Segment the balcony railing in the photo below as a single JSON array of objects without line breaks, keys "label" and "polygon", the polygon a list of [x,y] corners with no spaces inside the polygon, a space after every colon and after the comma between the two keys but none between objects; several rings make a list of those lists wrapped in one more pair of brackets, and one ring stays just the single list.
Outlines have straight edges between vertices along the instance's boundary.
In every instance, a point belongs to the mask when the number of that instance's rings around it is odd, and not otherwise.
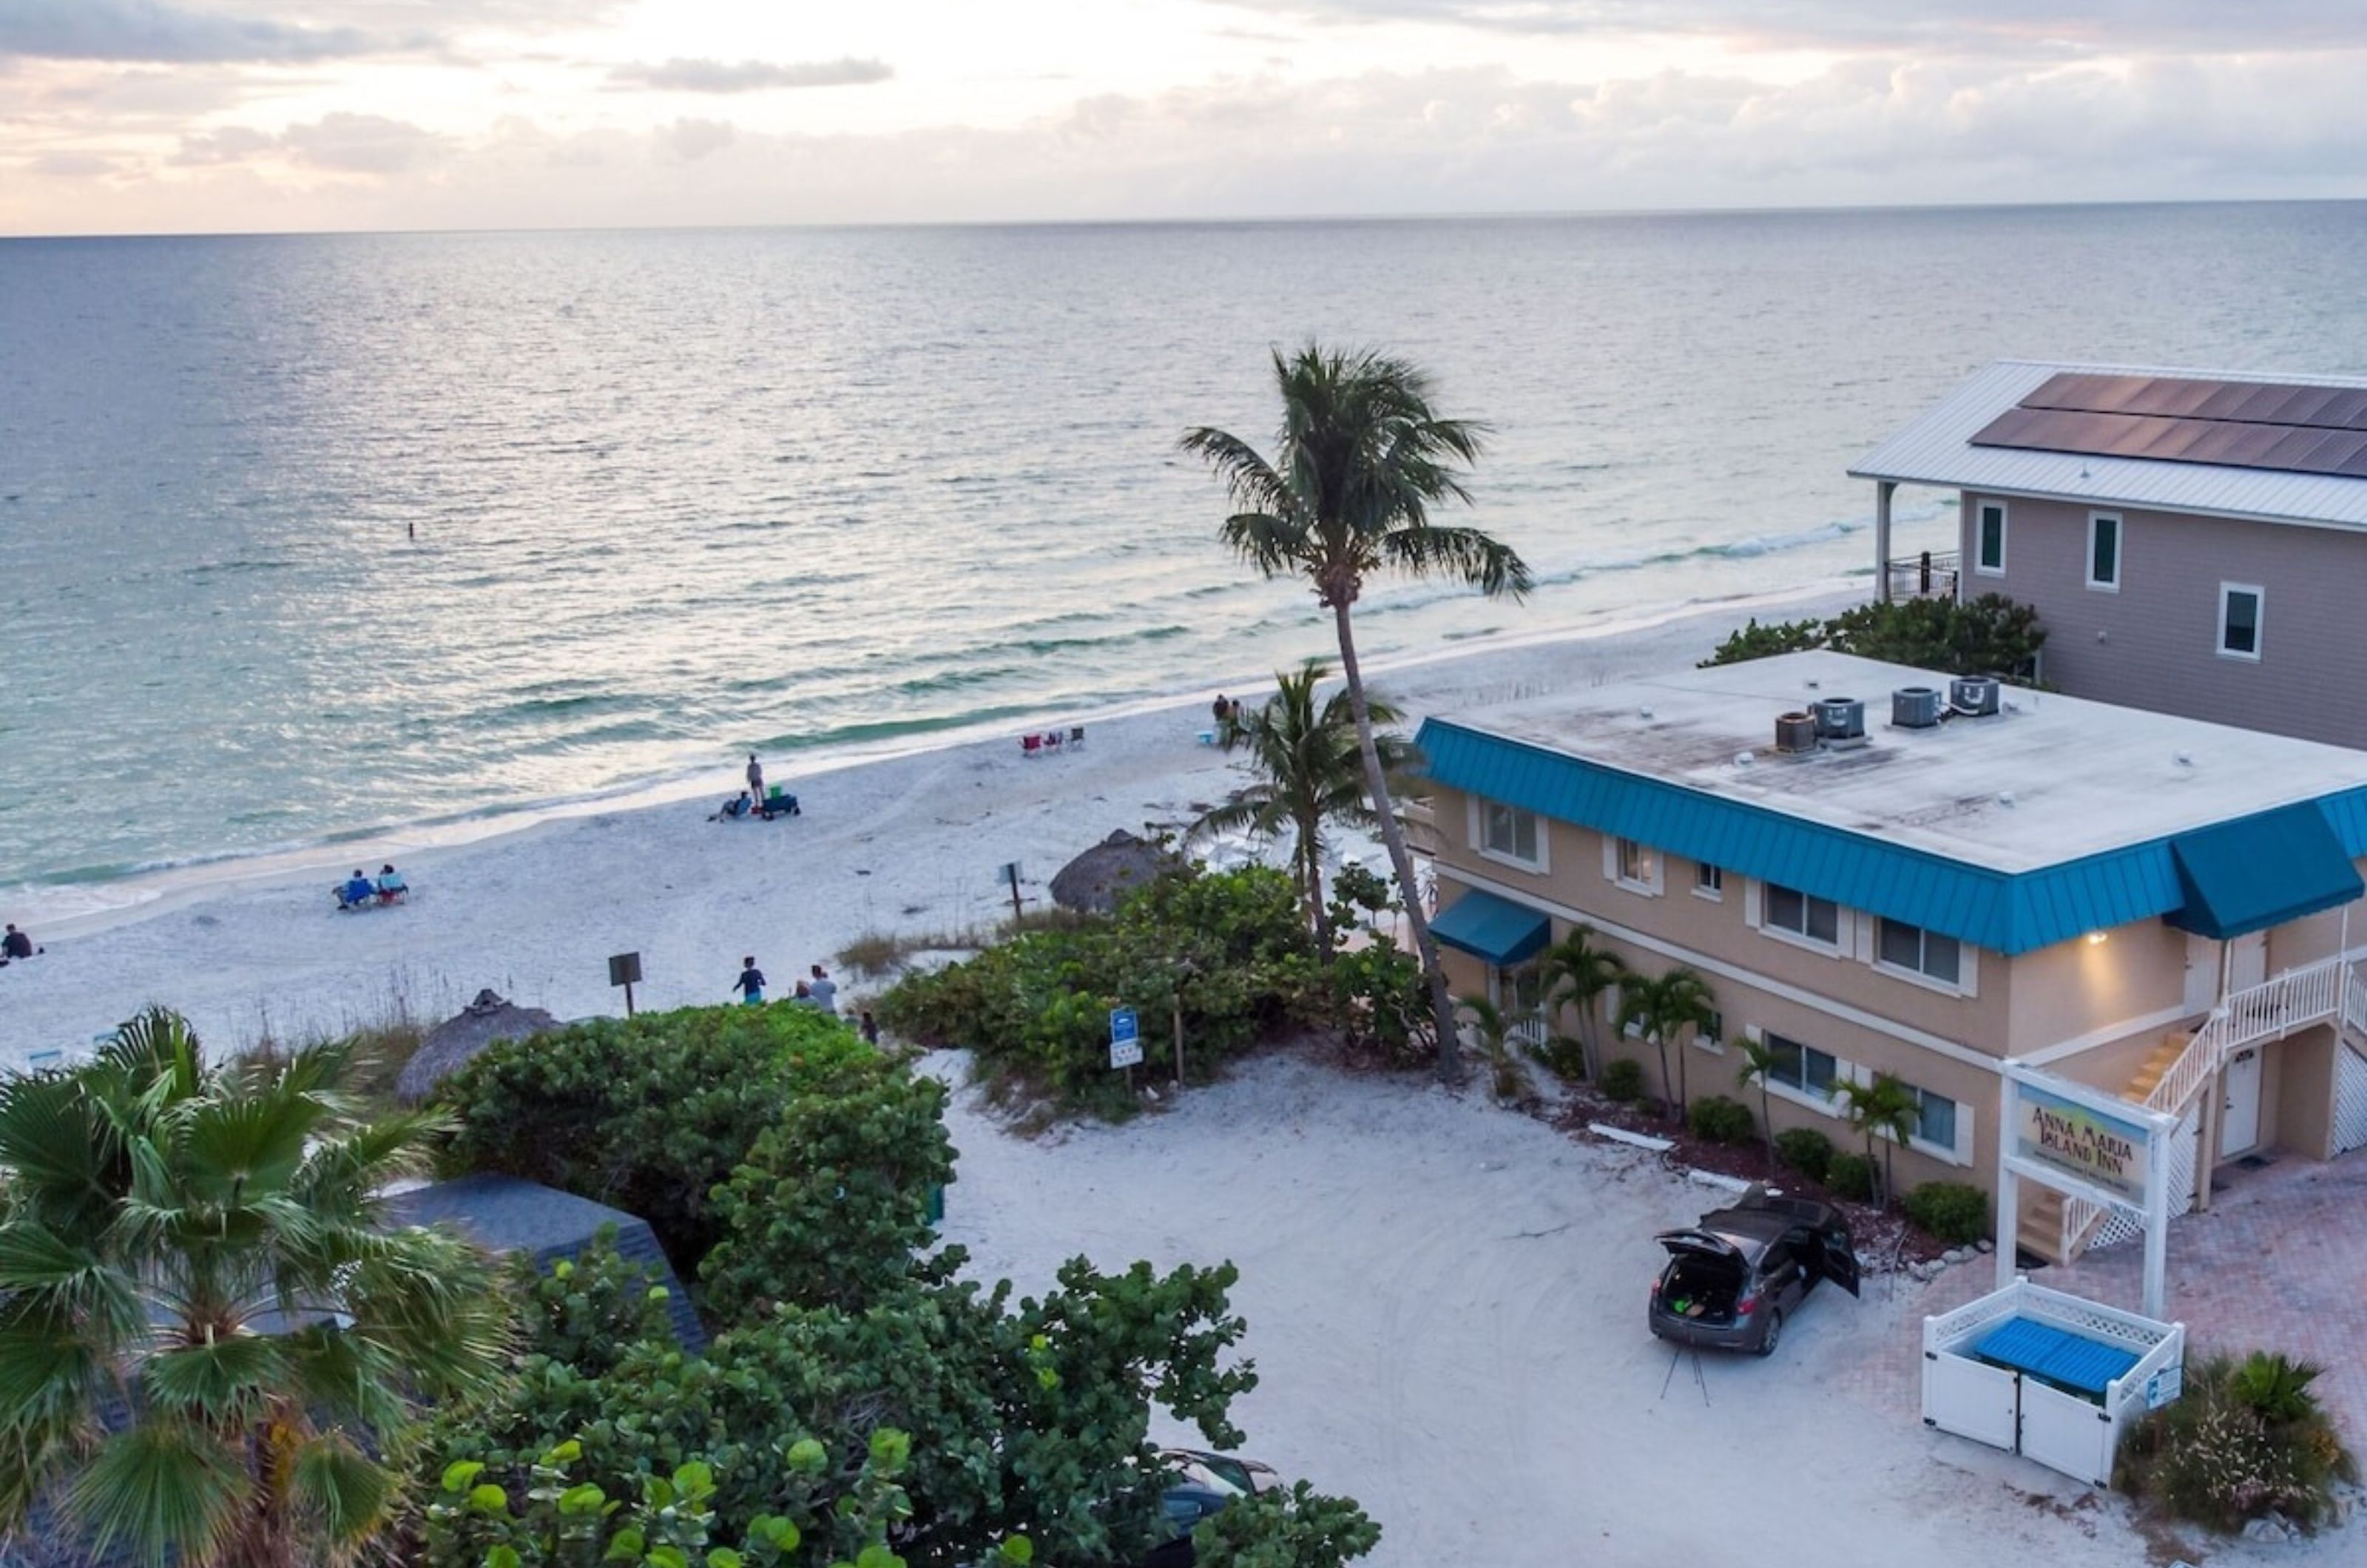
[{"label": "balcony railing", "polygon": [[1925,551],[1912,557],[1895,558],[1886,564],[1890,598],[1956,597],[1960,565],[1958,553]]}]

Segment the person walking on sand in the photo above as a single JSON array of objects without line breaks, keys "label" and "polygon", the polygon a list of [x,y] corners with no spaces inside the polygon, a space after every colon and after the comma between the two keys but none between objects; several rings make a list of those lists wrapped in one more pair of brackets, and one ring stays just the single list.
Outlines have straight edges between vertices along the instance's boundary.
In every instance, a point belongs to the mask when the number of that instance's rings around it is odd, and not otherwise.
[{"label": "person walking on sand", "polygon": [[863,1040],[867,1043],[876,1047],[879,1042],[879,1027],[871,1010],[866,1008],[860,1012],[858,1031]]},{"label": "person walking on sand", "polygon": [[815,964],[810,966],[811,980],[808,991],[815,1004],[825,1012],[836,1015],[835,999],[836,987],[821,964]]},{"label": "person walking on sand", "polygon": [[735,987],[741,993],[742,1004],[748,1006],[763,1005],[765,978],[761,970],[757,968],[753,954],[742,958],[743,966]]},{"label": "person walking on sand", "polygon": [[752,800],[760,805],[765,799],[764,772],[757,756],[753,752],[749,758],[745,774]]}]

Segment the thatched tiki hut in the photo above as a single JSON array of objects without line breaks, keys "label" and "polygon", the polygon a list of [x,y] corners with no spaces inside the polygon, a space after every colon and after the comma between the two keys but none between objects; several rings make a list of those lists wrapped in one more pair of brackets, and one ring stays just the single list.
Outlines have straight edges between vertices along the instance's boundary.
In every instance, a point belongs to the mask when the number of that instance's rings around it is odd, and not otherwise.
[{"label": "thatched tiki hut", "polygon": [[1055,903],[1082,911],[1106,913],[1114,910],[1121,895],[1133,886],[1151,879],[1180,863],[1175,855],[1150,840],[1120,829],[1071,861],[1054,876],[1049,886]]},{"label": "thatched tiki hut", "polygon": [[398,1101],[407,1105],[419,1104],[432,1096],[439,1083],[496,1041],[522,1040],[556,1026],[558,1020],[543,1010],[518,1007],[486,987],[458,1015],[435,1028],[399,1074],[396,1089]]}]

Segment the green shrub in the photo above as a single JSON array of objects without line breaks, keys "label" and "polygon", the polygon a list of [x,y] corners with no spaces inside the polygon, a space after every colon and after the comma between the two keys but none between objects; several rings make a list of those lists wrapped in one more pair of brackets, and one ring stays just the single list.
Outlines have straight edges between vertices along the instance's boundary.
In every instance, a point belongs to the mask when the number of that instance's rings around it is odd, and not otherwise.
[{"label": "green shrub", "polygon": [[[923,1044],[968,1046],[990,1075],[1018,1079],[1065,1106],[1116,1108],[1123,1080],[1107,1066],[1110,1010],[1129,1005],[1142,1013],[1148,1036],[1161,1038],[1181,986],[1187,1071],[1199,1077],[1304,1014],[1318,990],[1313,939],[1289,876],[1273,868],[1254,866],[1226,873],[1175,872],[1134,888],[1113,917],[1068,929],[1029,931],[932,974],[906,976],[881,997],[875,1010],[884,1026]],[[1402,992],[1401,977],[1385,977],[1384,991]]]},{"label": "green shrub", "polygon": [[2180,1399],[2141,1417],[2125,1434],[2115,1460],[2114,1484],[2179,1517],[2230,1533],[2273,1511],[2309,1527],[2327,1521],[2334,1513],[2333,1485],[2358,1479],[2358,1466],[2308,1386],[2318,1368],[2257,1352],[2241,1363],[2224,1356],[2188,1360]]},{"label": "green shrub", "polygon": [[1785,1166],[1798,1172],[1810,1181],[1821,1184],[1827,1180],[1835,1153],[1834,1145],[1827,1135],[1814,1128],[1793,1128],[1777,1134],[1774,1141],[1777,1158]]},{"label": "green shrub", "polygon": [[1579,1037],[1555,1032],[1532,1049],[1532,1055],[1559,1078],[1571,1083],[1582,1081],[1586,1076],[1586,1057],[1584,1043]]},{"label": "green shrub", "polygon": [[515,1255],[510,1268],[520,1298],[527,1353],[564,1361],[589,1374],[609,1371],[630,1348],[644,1341],[673,1342],[666,1289],[655,1282],[655,1266],[624,1259],[615,1247],[616,1227],[605,1224],[574,1259],[557,1259],[548,1272],[538,1269],[526,1254]]},{"label": "green shrub", "polygon": [[801,1089],[828,1081],[849,1065],[885,1066],[846,1024],[813,1009],[786,1004],[757,1008],[724,1006],[580,1021],[522,1042],[496,1043],[444,1083],[438,1096],[458,1119],[447,1157],[464,1169],[500,1171],[576,1193],[647,1219],[682,1278],[690,1279],[722,1231],[709,1200]]},{"label": "green shrub", "polygon": [[1907,1194],[1903,1205],[1908,1220],[1939,1241],[1956,1246],[1968,1245],[1990,1235],[1988,1197],[1980,1189],[1962,1182],[1934,1181],[1918,1185]]},{"label": "green shrub", "polygon": [[1201,1522],[1193,1536],[1195,1568],[1331,1568],[1365,1555],[1378,1543],[1382,1529],[1353,1500],[1319,1495],[1303,1480],[1286,1491],[1272,1490],[1238,1499]]},{"label": "green shrub", "polygon": [[1643,1070],[1639,1062],[1625,1057],[1613,1059],[1604,1064],[1602,1074],[1601,1089],[1605,1097],[1618,1103],[1631,1103],[1641,1100],[1645,1093]]},{"label": "green shrub", "polygon": [[1917,598],[1864,604],[1821,623],[1812,620],[1761,626],[1755,620],[1734,633],[1703,664],[1706,668],[1820,647],[1932,671],[1963,675],[1993,674],[2025,682],[2033,679],[2037,657],[2047,637],[2033,608],[1992,592],[1960,604],[1948,598]]},{"label": "green shrub", "polygon": [[1824,1182],[1835,1195],[1847,1200],[1871,1201],[1874,1193],[1876,1167],[1863,1156],[1846,1152],[1838,1152],[1831,1155]]},{"label": "green shrub", "polygon": [[1694,1135],[1713,1144],[1730,1145],[1748,1141],[1754,1135],[1755,1122],[1748,1108],[1725,1096],[1711,1095],[1694,1100],[1688,1109],[1688,1123]]}]

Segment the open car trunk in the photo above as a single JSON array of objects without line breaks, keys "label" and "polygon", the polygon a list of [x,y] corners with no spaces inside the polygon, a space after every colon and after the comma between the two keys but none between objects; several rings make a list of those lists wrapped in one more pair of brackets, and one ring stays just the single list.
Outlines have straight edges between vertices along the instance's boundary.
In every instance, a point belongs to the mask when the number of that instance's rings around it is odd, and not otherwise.
[{"label": "open car trunk", "polygon": [[1731,1324],[1747,1272],[1738,1250],[1720,1238],[1699,1232],[1671,1232],[1657,1237],[1672,1258],[1662,1278],[1658,1297],[1661,1309],[1674,1316],[1716,1325]]}]

